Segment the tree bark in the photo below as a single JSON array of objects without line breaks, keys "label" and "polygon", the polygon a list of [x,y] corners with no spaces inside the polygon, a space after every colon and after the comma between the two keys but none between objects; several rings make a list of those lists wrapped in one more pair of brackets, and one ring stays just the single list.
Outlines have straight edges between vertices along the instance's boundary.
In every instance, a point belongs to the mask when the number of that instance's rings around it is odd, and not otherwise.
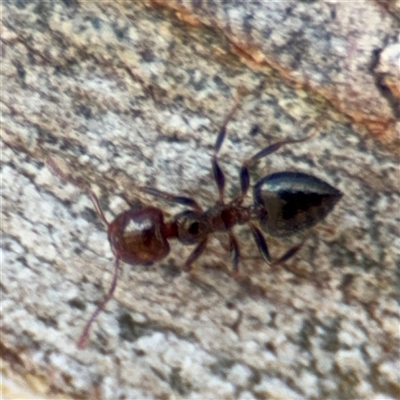
[{"label": "tree bark", "polygon": [[[2,5],[2,222],[1,321],[2,393],[4,398],[98,398],[105,399],[180,398],[225,399],[370,398],[380,395],[395,399],[400,395],[398,364],[400,323],[398,290],[400,197],[398,160],[399,130],[399,14],[396,2],[237,2],[236,6],[202,1],[153,0],[148,2],[11,2]],[[131,205],[152,205],[163,210],[167,221],[184,208],[139,192],[138,187],[143,185],[194,198],[207,209],[218,199],[210,163],[217,134],[241,87],[248,91],[228,126],[219,160],[228,181],[226,195],[232,199],[239,190],[239,169],[244,161],[269,144],[281,140],[302,138],[315,131],[313,139],[285,147],[263,160],[251,172],[252,184],[272,171],[300,171],[320,178],[341,190],[345,195],[327,219],[313,229],[300,252],[283,266],[269,267],[259,254],[246,226],[235,228],[241,251],[240,270],[244,280],[236,281],[227,273],[231,268],[227,235],[215,234],[190,275],[180,269],[193,248],[172,241],[169,257],[151,266],[125,266],[114,297],[93,326],[86,349],[77,350],[76,343],[86,321],[110,287],[113,258],[104,228],[82,186],[98,194],[108,222]],[[287,239],[266,238],[274,258],[305,237],[300,235]],[[63,181],[45,163],[51,156],[82,188]],[[253,202],[250,192],[245,204]]]}]

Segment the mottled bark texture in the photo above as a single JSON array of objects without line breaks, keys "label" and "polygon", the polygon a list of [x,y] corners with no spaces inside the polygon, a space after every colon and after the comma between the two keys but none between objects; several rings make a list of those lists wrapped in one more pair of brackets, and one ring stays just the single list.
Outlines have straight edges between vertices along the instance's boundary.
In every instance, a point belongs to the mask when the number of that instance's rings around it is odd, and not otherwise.
[{"label": "mottled bark texture", "polygon": [[[139,2],[17,1],[2,3],[2,101],[1,152],[2,192],[1,347],[3,398],[65,398],[138,399],[147,398],[234,399],[361,399],[380,395],[387,399],[399,398],[399,190],[398,150],[399,130],[399,2],[358,1],[354,2],[242,2],[153,0],[143,5]],[[236,229],[242,251],[241,270],[246,279],[241,285],[224,272],[230,268],[227,237],[217,234],[196,266],[196,279],[179,269],[192,249],[173,242],[170,256],[152,267],[128,267],[114,297],[94,326],[87,349],[78,352],[75,341],[111,281],[112,257],[104,229],[85,193],[53,175],[45,164],[46,156],[55,157],[66,171],[96,192],[109,220],[132,204],[151,204],[163,208],[167,219],[182,209],[136,191],[141,184],[196,198],[203,206],[211,206],[217,194],[209,163],[216,135],[240,85],[250,91],[230,124],[219,158],[229,183],[227,192],[230,197],[237,193],[240,163],[268,144],[286,138],[302,138],[317,126],[318,134],[310,141],[285,147],[259,164],[251,173],[252,182],[271,172],[289,170],[313,174],[340,189],[345,195],[330,216],[312,231],[303,249],[284,268],[265,265],[245,227]],[[285,240],[267,239],[275,258],[304,236]]]}]

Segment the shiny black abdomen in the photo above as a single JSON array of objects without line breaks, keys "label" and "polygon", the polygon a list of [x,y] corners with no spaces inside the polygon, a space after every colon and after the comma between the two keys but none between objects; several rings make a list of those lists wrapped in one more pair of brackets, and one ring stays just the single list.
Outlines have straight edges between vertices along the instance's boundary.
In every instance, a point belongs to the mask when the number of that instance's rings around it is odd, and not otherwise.
[{"label": "shiny black abdomen", "polygon": [[327,183],[313,176],[302,173],[294,172],[281,172],[269,175],[261,179],[254,187],[253,195],[256,208],[261,226],[270,235],[279,237],[288,236],[313,226],[327,216],[342,196],[341,192]]}]

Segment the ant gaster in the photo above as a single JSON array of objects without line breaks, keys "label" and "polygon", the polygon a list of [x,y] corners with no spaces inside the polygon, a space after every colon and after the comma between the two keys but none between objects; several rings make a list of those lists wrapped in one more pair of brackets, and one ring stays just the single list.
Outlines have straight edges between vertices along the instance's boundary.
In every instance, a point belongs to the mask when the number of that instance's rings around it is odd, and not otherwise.
[{"label": "ant gaster", "polygon": [[77,344],[79,348],[85,348],[92,324],[113,295],[117,284],[120,260],[132,265],[148,265],[161,260],[167,256],[170,250],[169,239],[176,239],[185,244],[196,246],[184,264],[184,270],[189,271],[192,265],[205,249],[209,235],[220,231],[228,233],[234,276],[238,277],[240,252],[238,242],[232,230],[235,225],[247,224],[258,248],[265,261],[270,264],[278,264],[286,261],[297,253],[305,241],[287,250],[278,260],[272,260],[267,244],[262,232],[256,225],[257,224],[269,235],[277,237],[289,236],[313,226],[327,216],[342,196],[341,192],[327,183],[313,176],[297,172],[280,172],[265,176],[254,185],[253,192],[254,203],[250,206],[244,206],[243,201],[250,187],[249,168],[258,161],[287,144],[299,143],[308,140],[312,135],[296,140],[284,140],[265,147],[243,163],[240,172],[240,193],[234,200],[225,203],[225,178],[217,157],[226,135],[226,126],[239,105],[238,100],[225,119],[217,137],[211,162],[213,174],[217,186],[219,197],[214,206],[205,211],[193,198],[173,195],[150,187],[141,187],[141,191],[164,200],[186,206],[188,209],[178,214],[169,221],[164,221],[163,211],[157,207],[132,208],[119,214],[111,223],[107,221],[101,208],[97,196],[81,182],[65,174],[50,156],[47,161],[51,170],[65,181],[69,181],[87,192],[91,199],[99,217],[107,228],[109,241],[115,257],[113,278],[109,291],[85,325]]}]

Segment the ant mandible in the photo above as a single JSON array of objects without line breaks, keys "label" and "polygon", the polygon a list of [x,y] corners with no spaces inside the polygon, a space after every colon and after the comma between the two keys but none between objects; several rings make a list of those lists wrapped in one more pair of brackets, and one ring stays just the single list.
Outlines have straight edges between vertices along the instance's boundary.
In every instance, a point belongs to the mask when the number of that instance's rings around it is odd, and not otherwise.
[{"label": "ant mandible", "polygon": [[211,162],[213,174],[217,187],[219,196],[214,206],[205,211],[195,199],[163,192],[151,187],[140,187],[140,191],[189,208],[173,217],[171,221],[164,221],[163,211],[157,207],[132,208],[119,214],[111,223],[107,221],[96,195],[81,182],[64,173],[50,156],[46,162],[56,175],[82,189],[89,195],[100,219],[107,228],[108,237],[115,259],[112,283],[107,294],[86,323],[77,345],[80,349],[86,346],[92,324],[114,294],[118,280],[120,260],[132,265],[149,265],[166,257],[170,250],[169,239],[178,239],[182,244],[196,245],[183,266],[185,271],[190,271],[192,265],[205,249],[210,234],[222,231],[228,234],[233,267],[233,275],[238,278],[240,252],[238,242],[232,230],[235,225],[247,224],[251,232],[259,251],[267,263],[274,264],[283,263],[296,254],[302,246],[304,241],[288,250],[277,260],[272,260],[267,244],[262,232],[256,225],[257,223],[269,235],[277,237],[289,236],[312,227],[328,215],[343,195],[340,191],[318,178],[307,174],[296,172],[278,172],[263,177],[254,185],[253,192],[254,204],[244,207],[243,202],[250,186],[249,168],[261,159],[275,152],[284,145],[298,143],[308,140],[313,134],[301,139],[284,140],[265,147],[243,163],[240,172],[240,194],[229,202],[225,203],[225,176],[216,158],[226,136],[226,127],[239,105],[239,99],[235,104],[225,119],[217,137]]}]

